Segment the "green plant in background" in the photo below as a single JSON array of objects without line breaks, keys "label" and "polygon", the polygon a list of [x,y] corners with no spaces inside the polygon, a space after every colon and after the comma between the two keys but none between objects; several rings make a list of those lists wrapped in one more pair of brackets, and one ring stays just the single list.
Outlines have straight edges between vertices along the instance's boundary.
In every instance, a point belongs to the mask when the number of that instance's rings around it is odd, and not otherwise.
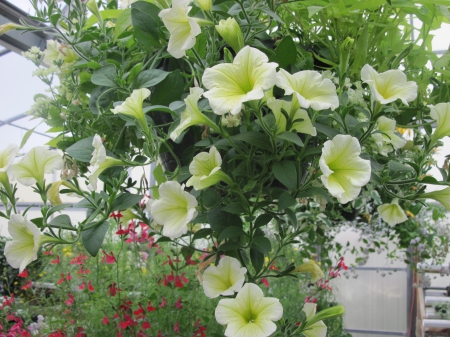
[{"label": "green plant in background", "polygon": [[[188,309],[177,324],[160,316],[148,321],[144,302],[157,300],[143,290],[160,283],[223,299],[208,301],[216,310],[200,318],[213,333],[240,336],[298,335],[319,336],[327,332],[323,321],[343,315],[342,306],[323,307],[315,314],[317,294],[330,288],[328,281],[347,268],[338,254],[345,248],[332,243],[332,237],[346,225],[361,228],[377,239],[366,242],[370,253],[398,237],[403,248],[412,227],[425,199],[433,199],[448,207],[449,166],[441,167],[442,180],[427,175],[435,165],[432,156],[448,132],[447,54],[438,59],[431,51],[431,30],[448,20],[444,1],[417,3],[345,0],[337,4],[326,1],[126,1],[48,1],[39,6],[35,0],[36,20],[47,24],[56,40],[48,42],[46,51],[32,49],[24,55],[39,67],[35,74],[49,85],[50,96],[39,95],[29,114],[43,119],[57,135],[47,144],[63,152],[63,156],[38,146],[17,163],[3,162],[2,197],[14,244],[28,253],[22,259],[6,248],[6,261],[21,269],[35,258],[40,244],[46,242],[47,251],[61,243],[81,246],[99,262],[97,275],[108,282],[104,321],[91,329],[105,329],[112,320],[119,334],[158,335],[183,334],[180,324],[190,328],[189,334],[205,334]],[[294,308],[282,301],[282,295],[264,294],[258,284],[294,283],[302,272],[310,272],[315,290]],[[135,283],[126,280],[134,266],[138,272],[142,258],[150,254],[143,246],[144,241],[151,250],[156,244],[174,248],[167,261],[173,273],[160,275],[140,275]],[[43,201],[40,218],[17,220],[14,180],[34,188]],[[83,198],[76,206],[87,209],[85,220],[73,221],[66,211],[72,204],[63,204],[59,194],[71,193]],[[205,254],[195,273],[203,288],[192,280],[184,287],[183,273],[197,253]],[[68,314],[81,315],[80,301],[67,285],[63,298]],[[155,184],[150,186],[145,174],[139,181],[129,177],[129,170],[154,164]],[[416,31],[408,20],[411,14],[421,19],[420,39],[410,40]],[[44,173],[61,169],[61,181],[47,183]],[[92,328],[82,319],[69,329],[79,334]],[[321,258],[328,271],[327,277],[311,257],[312,253]],[[82,291],[92,300],[97,296],[91,291],[86,278]],[[185,305],[172,295],[171,311]],[[124,244],[125,239],[141,243],[137,251]],[[36,30],[40,28],[24,25],[1,29]],[[7,158],[15,157],[15,146],[4,149]],[[296,247],[299,255],[292,261],[285,256]],[[61,284],[69,285],[72,280],[62,271]],[[444,190],[430,192],[426,184],[441,186]],[[59,77],[60,86],[52,86],[53,76]],[[50,318],[51,329],[68,329],[54,325]],[[121,239],[108,239],[114,231]],[[190,301],[207,301],[194,295]],[[428,60],[434,65],[432,70],[425,67]],[[152,255],[152,269],[159,257]],[[223,328],[214,325],[212,315]],[[137,295],[129,304],[127,297]]]}]

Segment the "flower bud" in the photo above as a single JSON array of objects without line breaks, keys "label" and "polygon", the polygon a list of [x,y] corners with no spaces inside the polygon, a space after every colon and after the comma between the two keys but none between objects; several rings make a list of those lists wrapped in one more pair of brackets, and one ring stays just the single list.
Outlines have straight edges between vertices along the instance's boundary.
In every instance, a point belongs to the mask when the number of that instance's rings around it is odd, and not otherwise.
[{"label": "flower bud", "polygon": [[211,11],[212,7],[212,0],[195,0],[196,4],[204,11]]},{"label": "flower bud", "polygon": [[243,37],[242,32],[237,21],[233,18],[229,18],[226,20],[220,20],[219,25],[215,26],[217,31],[227,44],[233,48],[237,54],[244,46],[244,41]]}]

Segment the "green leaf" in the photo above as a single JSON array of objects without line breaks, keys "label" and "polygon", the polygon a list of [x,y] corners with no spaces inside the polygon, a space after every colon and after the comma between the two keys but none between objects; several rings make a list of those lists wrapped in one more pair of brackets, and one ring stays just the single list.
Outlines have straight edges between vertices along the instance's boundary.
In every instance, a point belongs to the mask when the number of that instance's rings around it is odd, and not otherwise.
[{"label": "green leaf", "polygon": [[134,30],[134,35],[137,41],[142,45],[147,47],[160,46],[159,37],[159,32],[162,22],[158,15],[160,10],[157,6],[151,3],[142,1],[139,1],[132,4],[131,13],[132,22]]},{"label": "green leaf", "polygon": [[301,147],[305,146],[304,145],[302,141],[298,135],[296,133],[290,132],[287,131],[279,134],[275,137],[288,141],[297,145]]},{"label": "green leaf", "polygon": [[252,264],[253,268],[254,268],[256,273],[259,273],[262,268],[264,264],[264,254],[263,254],[258,250],[254,248],[251,248],[250,251],[250,257]]},{"label": "green leaf", "polygon": [[83,162],[89,162],[92,158],[92,154],[94,150],[94,147],[92,146],[93,138],[95,137],[89,137],[81,140],[72,145],[66,149],[66,153],[70,156],[76,160]]},{"label": "green leaf", "polygon": [[260,214],[256,219],[254,225],[255,228],[258,228],[267,225],[273,218],[273,216],[269,214]]},{"label": "green leaf", "polygon": [[315,127],[317,131],[327,136],[328,136],[329,139],[332,139],[337,135],[342,133],[337,130],[324,125],[316,123],[314,123],[314,127]]},{"label": "green leaf", "polygon": [[111,205],[111,211],[121,210],[121,211],[129,208],[135,205],[141,200],[142,200],[142,195],[137,195],[128,193],[124,193],[115,198]]},{"label": "green leaf", "polygon": [[148,88],[156,85],[163,81],[170,73],[171,72],[167,72],[157,69],[152,69],[141,72],[138,76],[135,84],[136,88]]},{"label": "green leaf", "polygon": [[20,145],[20,149],[24,148],[23,147],[26,143],[29,138],[34,131],[36,127],[33,128],[27,131],[23,137]]},{"label": "green leaf", "polygon": [[231,203],[222,208],[222,212],[223,211],[234,214],[241,214],[246,212],[246,211],[240,202],[234,202],[232,203]]},{"label": "green leaf", "polygon": [[[105,236],[109,228],[110,224],[107,220],[97,226],[88,230],[82,232],[81,237],[82,235],[82,241],[84,246],[90,255],[94,257],[96,256],[103,242]],[[88,224],[88,226],[90,225],[92,224]]]},{"label": "green leaf", "polygon": [[280,162],[275,162],[272,166],[272,171],[276,178],[278,180],[285,186],[289,189],[293,191],[297,189],[297,172],[295,163],[291,161],[282,161]]},{"label": "green leaf", "polygon": [[[176,70],[167,75],[167,77],[161,82],[156,85],[154,89],[152,94],[151,101],[153,105],[158,105],[169,106],[169,104],[180,99],[184,92],[184,86],[185,84],[184,79],[181,75],[180,70]],[[140,3],[145,3],[143,2],[137,2]]]},{"label": "green leaf", "polygon": [[230,137],[234,140],[240,140],[256,147],[268,150],[271,150],[271,146],[268,137],[263,134],[259,132],[253,131],[249,131],[244,133],[243,133]]},{"label": "green leaf", "polygon": [[50,208],[47,213],[47,217],[48,217],[56,212],[57,212],[66,208],[72,207],[72,204],[60,204]]},{"label": "green leaf", "polygon": [[283,192],[280,196],[278,202],[278,208],[281,210],[285,209],[296,204],[297,202],[291,195],[285,192]]},{"label": "green leaf", "polygon": [[158,184],[159,185],[167,181],[166,177],[165,177],[163,169],[161,164],[158,163],[158,164],[153,171],[153,176]]},{"label": "green leaf", "polygon": [[252,244],[252,248],[258,249],[254,246],[256,246],[260,249],[262,253],[267,254],[272,250],[271,244],[269,239],[263,236],[259,236],[254,238]]},{"label": "green leaf", "polygon": [[113,64],[108,64],[96,70],[92,73],[91,82],[97,85],[109,87],[116,87],[118,86],[116,81],[117,79],[116,66]]},{"label": "green leaf", "polygon": [[296,45],[293,40],[291,36],[285,36],[278,45],[275,51],[275,55],[269,59],[271,60],[269,61],[278,63],[279,67],[288,70],[288,66],[296,64],[297,53],[296,49]]},{"label": "green leaf", "polygon": [[320,196],[324,198],[329,202],[333,202],[332,198],[330,196],[327,192],[322,189],[318,187],[310,187],[305,190],[301,192],[296,196],[299,198],[308,198],[314,196]]},{"label": "green leaf", "polygon": [[242,227],[242,220],[238,215],[229,213],[222,211],[220,207],[217,207],[208,212],[208,221],[213,231],[220,235],[220,233],[232,224],[237,227]]},{"label": "green leaf", "polygon": [[238,237],[246,235],[245,231],[239,227],[235,226],[231,226],[226,228],[219,234],[218,240],[219,242],[224,240],[227,239]]},{"label": "green leaf", "polygon": [[59,215],[53,219],[48,223],[51,227],[58,228],[67,229],[69,230],[73,230],[76,229],[72,226],[71,221],[69,216],[65,214],[61,214],[63,215]]},{"label": "green leaf", "polygon": [[237,242],[231,241],[229,241],[219,246],[218,248],[219,252],[220,250],[225,251],[236,250],[242,248],[242,246]]},{"label": "green leaf", "polygon": [[[104,10],[100,11],[100,14],[103,19],[115,19],[119,17],[122,12],[122,10],[115,9],[112,9],[108,10]],[[91,27],[96,23],[99,21],[95,15],[91,15],[86,22],[83,28],[83,30],[84,30]]]},{"label": "green leaf", "polygon": [[195,233],[193,237],[193,241],[197,240],[198,239],[202,239],[208,237],[210,234],[211,236],[211,228],[202,228]]},{"label": "green leaf", "polygon": [[131,9],[129,8],[124,10],[123,10],[118,17],[115,25],[114,38],[114,43],[118,39],[121,34],[129,27],[130,27],[132,23],[131,16]]},{"label": "green leaf", "polygon": [[286,208],[285,211],[288,216],[289,220],[291,221],[294,228],[296,228],[298,223],[297,218],[295,213],[292,209],[288,208]]}]

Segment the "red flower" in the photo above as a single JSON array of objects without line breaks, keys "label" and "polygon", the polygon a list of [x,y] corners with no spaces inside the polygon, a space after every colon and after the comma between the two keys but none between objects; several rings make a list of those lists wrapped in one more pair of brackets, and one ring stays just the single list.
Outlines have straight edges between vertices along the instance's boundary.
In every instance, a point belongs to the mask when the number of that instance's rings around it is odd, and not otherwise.
[{"label": "red flower", "polygon": [[124,217],[123,216],[120,211],[117,211],[117,213],[113,212],[111,213],[109,217],[112,218],[114,218],[117,222],[120,218]]},{"label": "red flower", "polygon": [[82,284],[78,286],[78,289],[82,291],[85,289],[85,283],[84,280]]},{"label": "red flower", "polygon": [[145,316],[145,311],[141,304],[142,303],[138,303],[139,309],[135,310],[133,313],[138,319],[141,318],[143,319]]},{"label": "red flower", "polygon": [[91,292],[93,292],[95,289],[92,284],[90,280],[88,282],[88,290]]},{"label": "red flower", "polygon": [[151,328],[151,324],[148,322],[146,321],[142,323],[142,329],[149,329]]},{"label": "red flower", "polygon": [[269,287],[269,283],[267,279],[268,278],[262,278],[261,280],[261,284],[262,283],[266,286],[264,287]]},{"label": "red flower", "polygon": [[162,301],[160,305],[159,304],[159,308],[161,308],[165,306],[166,306],[167,302],[165,297],[162,297]]},{"label": "red flower", "polygon": [[186,258],[186,263],[190,265],[195,265],[198,263],[196,262],[191,259],[192,255],[188,255]]},{"label": "red flower", "polygon": [[115,282],[110,285],[107,293],[109,296],[113,296],[113,297],[117,295],[117,292],[121,292],[122,291],[121,289],[116,287],[116,282]]},{"label": "red flower", "polygon": [[152,306],[151,301],[149,301],[147,307],[147,311],[152,312],[156,310],[155,307]]},{"label": "red flower", "polygon": [[90,274],[90,270],[86,268],[85,270],[82,266],[77,272],[78,275],[86,274]]},{"label": "red flower", "polygon": [[27,290],[32,288],[32,281],[30,280],[28,280],[25,285],[20,288],[23,290]]},{"label": "red flower", "polygon": [[58,285],[64,282],[65,280],[65,276],[62,272],[61,275],[60,273],[61,277],[57,282]]},{"label": "red flower", "polygon": [[72,294],[68,294],[69,298],[69,299],[65,301],[65,304],[68,306],[70,306],[74,304],[75,302],[75,300]]},{"label": "red flower", "polygon": [[317,303],[317,298],[312,299],[310,296],[309,296],[305,298],[304,302],[307,303]]},{"label": "red flower", "polygon": [[271,270],[275,270],[279,271],[279,268],[275,266],[275,265],[274,261],[270,266],[269,269]]},{"label": "red flower", "polygon": [[158,333],[157,337],[164,337],[162,334],[161,330],[159,330]]},{"label": "red flower", "polygon": [[43,254],[46,255],[53,255],[53,252],[51,251],[44,251]]},{"label": "red flower", "polygon": [[11,293],[11,298],[10,296],[9,300],[7,296],[4,296],[4,298],[3,302],[0,307],[0,311],[1,310],[6,307],[11,305],[14,304],[15,299],[14,297],[14,293]]},{"label": "red flower", "polygon": [[60,330],[53,332],[48,335],[47,337],[66,337],[66,335]]},{"label": "red flower", "polygon": [[176,322],[174,326],[174,332],[181,333],[179,327],[179,322]]},{"label": "red flower", "polygon": [[24,278],[28,277],[29,274],[28,273],[27,269],[24,269],[20,274],[19,272],[18,277]]},{"label": "red flower", "polygon": [[78,331],[75,337],[86,337],[86,333],[84,331],[82,327],[78,327]]},{"label": "red flower", "polygon": [[175,305],[177,307],[175,308],[182,309],[183,307],[182,303],[181,305],[182,298],[180,297],[177,301]]},{"label": "red flower", "polygon": [[69,271],[66,277],[67,282],[68,281],[72,280],[72,275],[71,277],[70,273]]},{"label": "red flower", "polygon": [[52,265],[53,264],[59,264],[61,263],[59,255],[58,256],[57,254],[56,259],[50,261]]},{"label": "red flower", "polygon": [[104,256],[102,257],[101,262],[106,262],[106,264],[114,264],[116,261],[116,259],[113,252],[110,252],[110,255],[107,254],[106,251],[103,250],[102,253],[103,251]]},{"label": "red flower", "polygon": [[102,320],[102,324],[106,325],[111,323],[109,321],[109,320],[107,316],[105,316]]},{"label": "red flower", "polygon": [[81,252],[78,256],[73,258],[70,262],[71,265],[75,264],[80,265],[84,264],[87,260],[88,259],[87,255],[81,254]]},{"label": "red flower", "polygon": [[129,231],[129,229],[123,229],[121,223],[119,226],[119,230],[115,233],[118,235],[128,235]]},{"label": "red flower", "polygon": [[206,335],[205,331],[207,330],[206,327],[202,326],[200,326],[198,330],[195,331],[193,337],[206,337]]}]

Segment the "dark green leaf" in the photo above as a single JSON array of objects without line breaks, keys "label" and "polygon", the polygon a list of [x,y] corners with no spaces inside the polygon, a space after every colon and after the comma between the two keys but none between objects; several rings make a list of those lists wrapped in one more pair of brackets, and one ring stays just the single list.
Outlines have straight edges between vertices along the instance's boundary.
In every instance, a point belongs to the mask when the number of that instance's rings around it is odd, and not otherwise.
[{"label": "dark green leaf", "polygon": [[135,84],[136,88],[148,88],[156,85],[163,81],[170,73],[170,72],[163,71],[158,69],[152,69],[141,72],[138,76]]},{"label": "dark green leaf", "polygon": [[208,220],[213,231],[219,234],[226,228],[231,225],[239,227],[242,227],[242,221],[238,215],[233,214],[222,211],[220,207],[217,207],[212,210],[208,212]]},{"label": "dark green leaf", "polygon": [[59,215],[50,221],[49,224],[52,227],[66,229],[73,230],[74,228],[72,225],[71,221],[69,216],[65,214],[61,214],[63,215]]},{"label": "dark green leaf", "polygon": [[280,162],[275,162],[272,167],[272,171],[277,180],[278,180],[285,186],[289,189],[293,191],[297,189],[297,172],[295,163],[291,161],[282,161]]},{"label": "dark green leaf", "polygon": [[271,60],[269,61],[278,63],[279,67],[288,70],[288,66],[296,64],[296,60],[297,54],[296,45],[293,40],[291,36],[285,36],[278,45],[275,51],[275,55],[269,59]]},{"label": "dark green leaf", "polygon": [[250,257],[253,267],[254,268],[256,273],[259,273],[262,268],[264,264],[264,254],[257,250],[258,249],[251,248],[250,251]]},{"label": "dark green leaf", "polygon": [[114,42],[115,40],[116,42],[119,37],[127,28],[131,26],[132,22],[131,17],[131,9],[129,8],[124,10],[123,10],[118,17],[114,28]]},{"label": "dark green leaf", "polygon": [[43,219],[42,217],[40,218],[36,218],[29,220],[33,223],[39,228],[42,228],[43,226]]},{"label": "dark green leaf", "polygon": [[[181,75],[180,71],[176,70],[168,74],[166,78],[155,86],[151,99],[152,105],[158,105],[169,106],[172,102],[180,100],[180,99],[184,92],[184,86],[185,84],[184,79]],[[145,3],[144,1],[139,3]]]},{"label": "dark green leaf", "polygon": [[47,217],[48,217],[54,213],[58,211],[62,210],[69,207],[72,207],[72,204],[60,204],[50,208],[47,213]]},{"label": "dark green leaf", "polygon": [[[108,230],[110,225],[108,221],[105,221],[97,226],[88,230],[82,232],[82,241],[84,246],[90,255],[95,257],[97,254],[103,242],[105,236]],[[88,224],[88,226],[90,225],[92,224]]]},{"label": "dark green leaf", "polygon": [[288,141],[297,145],[301,147],[305,146],[299,136],[295,133],[291,132],[284,132],[279,134],[275,137]]},{"label": "dark green leaf", "polygon": [[242,205],[238,202],[235,202],[231,203],[222,208],[222,212],[223,211],[234,214],[238,214],[238,215],[246,212],[246,211]]},{"label": "dark green leaf", "polygon": [[273,216],[269,214],[260,214],[255,221],[254,226],[256,228],[258,228],[267,225],[273,218]]},{"label": "dark green leaf", "polygon": [[92,154],[94,150],[94,147],[92,146],[93,138],[95,137],[89,137],[81,140],[77,142],[71,146],[66,149],[67,154],[71,156],[73,158],[79,161],[84,162],[89,162],[92,158]]},{"label": "dark green leaf", "polygon": [[229,241],[223,244],[218,247],[218,250],[227,251],[240,249],[242,246],[237,242],[231,241]]},{"label": "dark green leaf", "polygon": [[211,229],[209,228],[202,228],[194,234],[193,238],[194,242],[195,240],[205,238],[211,235]]},{"label": "dark green leaf", "polygon": [[141,200],[142,200],[142,195],[137,195],[128,193],[124,193],[115,198],[111,205],[111,211],[121,210],[121,211],[129,208],[135,205]]},{"label": "dark green leaf", "polygon": [[117,76],[116,69],[115,65],[111,64],[108,64],[96,70],[92,73],[91,82],[97,85],[109,87],[117,87]]},{"label": "dark green leaf", "polygon": [[240,140],[256,147],[268,150],[271,150],[271,147],[270,142],[268,137],[261,133],[254,131],[247,131],[249,132],[241,133],[240,134],[230,137],[234,140]]},{"label": "dark green leaf", "polygon": [[333,139],[336,135],[341,134],[341,132],[337,130],[321,124],[315,123],[314,122],[314,127],[315,127],[317,131],[325,135],[330,139]]},{"label": "dark green leaf", "polygon": [[254,238],[252,243],[252,247],[255,245],[261,249],[264,254],[268,254],[271,250],[271,244],[269,239],[263,236],[259,236]]},{"label": "dark green leaf", "polygon": [[329,202],[333,202],[332,198],[331,198],[327,192],[322,189],[318,187],[310,187],[308,188],[297,195],[298,198],[308,198],[314,196],[320,196],[324,198]]},{"label": "dark green leaf", "polygon": [[297,202],[292,196],[285,192],[283,192],[280,196],[278,202],[278,207],[281,211],[282,210],[291,206],[295,205]]},{"label": "dark green leaf", "polygon": [[219,234],[218,240],[219,242],[224,240],[227,239],[238,237],[245,235],[246,235],[245,231],[244,231],[239,227],[235,226],[231,226],[226,228]]},{"label": "dark green leaf", "polygon": [[158,16],[160,10],[157,6],[153,4],[148,2],[139,1],[132,4],[131,13],[132,22],[134,30],[134,35],[140,44],[147,47],[160,46],[159,37],[159,30],[162,25],[162,21]]}]

